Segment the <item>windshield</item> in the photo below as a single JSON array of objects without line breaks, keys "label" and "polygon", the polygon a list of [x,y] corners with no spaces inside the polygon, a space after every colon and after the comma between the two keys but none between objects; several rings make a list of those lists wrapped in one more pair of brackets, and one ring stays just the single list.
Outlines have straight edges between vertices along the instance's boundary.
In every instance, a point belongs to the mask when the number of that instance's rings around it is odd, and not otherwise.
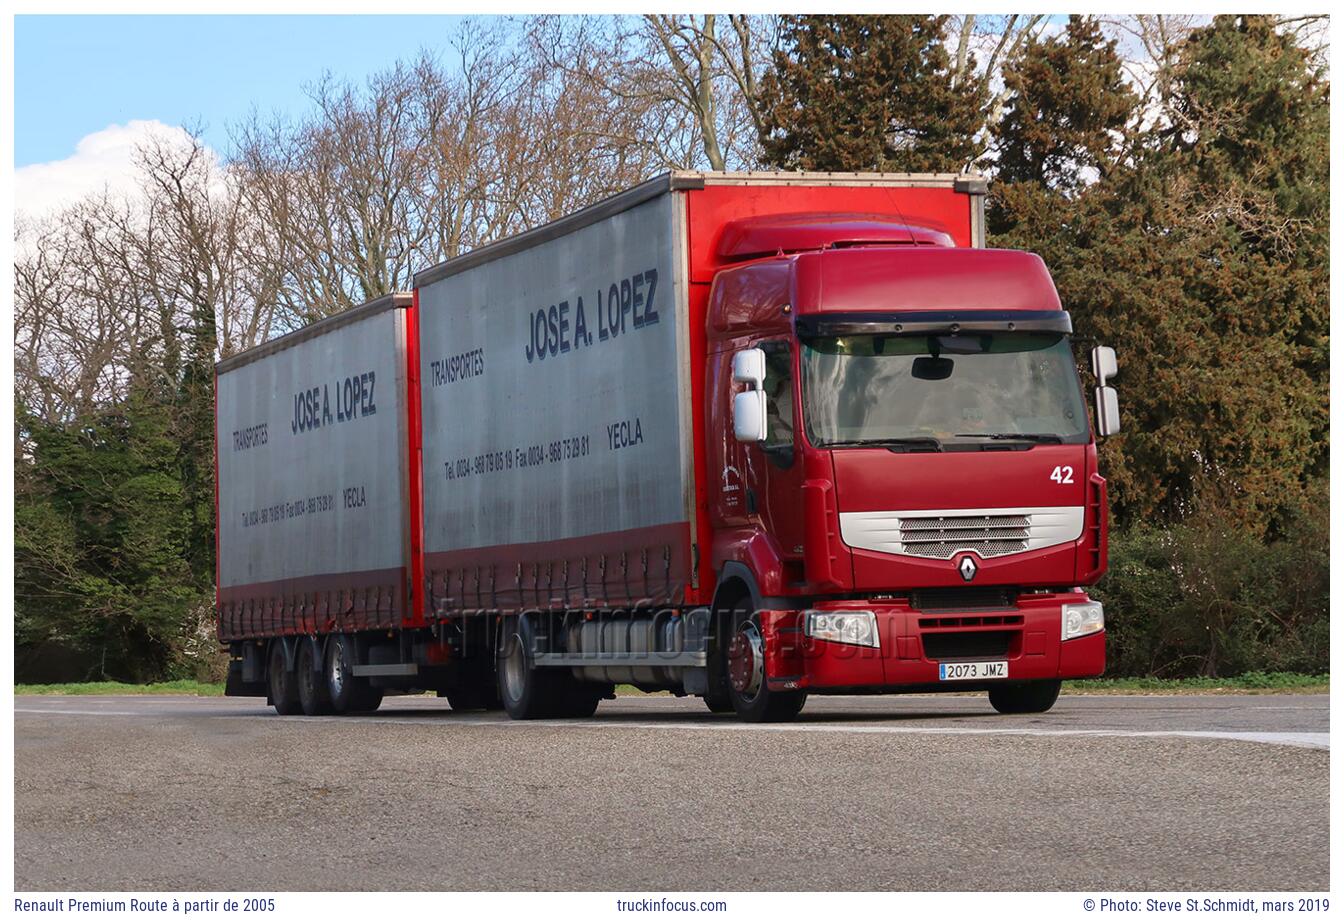
[{"label": "windshield", "polygon": [[1069,343],[1064,334],[1005,332],[954,336],[859,335],[804,338],[801,355],[804,421],[809,439],[819,447],[902,440],[983,442],[999,438],[1082,444],[1089,440],[1086,412]]}]

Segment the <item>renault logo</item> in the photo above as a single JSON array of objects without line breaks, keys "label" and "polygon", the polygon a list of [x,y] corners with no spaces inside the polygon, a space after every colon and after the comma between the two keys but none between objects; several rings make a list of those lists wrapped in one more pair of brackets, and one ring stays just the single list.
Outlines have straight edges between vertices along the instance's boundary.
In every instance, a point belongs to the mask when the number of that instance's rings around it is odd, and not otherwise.
[{"label": "renault logo", "polygon": [[971,556],[965,556],[958,565],[958,569],[965,582],[971,582],[976,574],[978,567]]}]

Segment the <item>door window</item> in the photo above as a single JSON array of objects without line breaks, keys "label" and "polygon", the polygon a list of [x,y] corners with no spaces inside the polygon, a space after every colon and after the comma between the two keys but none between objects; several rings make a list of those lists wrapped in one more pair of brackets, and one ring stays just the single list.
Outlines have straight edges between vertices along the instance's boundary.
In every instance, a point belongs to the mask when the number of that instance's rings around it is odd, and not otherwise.
[{"label": "door window", "polygon": [[775,447],[792,447],[794,439],[794,425],[792,371],[792,359],[787,343],[762,343],[766,358],[766,375],[763,385],[767,401],[767,435],[764,445],[767,449]]}]

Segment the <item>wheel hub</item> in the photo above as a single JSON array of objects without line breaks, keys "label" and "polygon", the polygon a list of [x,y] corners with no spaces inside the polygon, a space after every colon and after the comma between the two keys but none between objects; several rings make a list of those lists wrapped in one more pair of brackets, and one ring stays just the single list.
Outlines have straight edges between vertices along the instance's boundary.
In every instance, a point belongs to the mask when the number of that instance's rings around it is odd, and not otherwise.
[{"label": "wheel hub", "polygon": [[345,688],[346,670],[343,649],[338,643],[331,656],[331,667],[329,677],[330,691],[335,698],[343,694]]},{"label": "wheel hub", "polygon": [[753,623],[746,623],[734,636],[730,643],[728,651],[728,671],[729,681],[734,691],[748,697],[753,697],[759,689],[763,681],[763,656],[760,636]]},{"label": "wheel hub", "polygon": [[521,635],[513,637],[507,656],[503,662],[505,677],[505,688],[509,698],[516,701],[522,698],[524,689],[525,673],[527,665],[524,657],[522,644],[523,640]]}]

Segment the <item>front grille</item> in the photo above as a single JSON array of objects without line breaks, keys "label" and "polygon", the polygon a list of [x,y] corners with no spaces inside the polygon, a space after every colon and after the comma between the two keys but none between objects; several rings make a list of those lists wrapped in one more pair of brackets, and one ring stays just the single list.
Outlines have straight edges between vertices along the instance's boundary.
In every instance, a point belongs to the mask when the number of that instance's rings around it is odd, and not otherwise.
[{"label": "front grille", "polygon": [[1030,518],[1026,515],[985,515],[980,516],[932,517],[905,517],[900,520],[901,541],[905,554],[926,558],[949,559],[958,551],[974,551],[984,559],[1026,551],[1030,537]]},{"label": "front grille", "polygon": [[922,637],[925,658],[936,661],[952,658],[971,658],[1002,657],[1008,654],[1014,632],[1009,630],[926,633]]},{"label": "front grille", "polygon": [[1002,626],[1021,626],[1025,619],[1020,615],[986,615],[984,616],[948,616],[920,618],[918,622],[921,629],[961,629],[975,627]]},{"label": "front grille", "polygon": [[1016,589],[1001,587],[942,588],[913,591],[911,595],[911,607],[922,612],[951,612],[1013,609],[1016,605]]},{"label": "front grille", "polygon": [[1083,534],[1085,508],[1078,506],[840,512],[841,537],[849,546],[870,551],[941,560],[952,560],[961,551],[977,554],[986,559],[1062,545],[1077,541]]}]

